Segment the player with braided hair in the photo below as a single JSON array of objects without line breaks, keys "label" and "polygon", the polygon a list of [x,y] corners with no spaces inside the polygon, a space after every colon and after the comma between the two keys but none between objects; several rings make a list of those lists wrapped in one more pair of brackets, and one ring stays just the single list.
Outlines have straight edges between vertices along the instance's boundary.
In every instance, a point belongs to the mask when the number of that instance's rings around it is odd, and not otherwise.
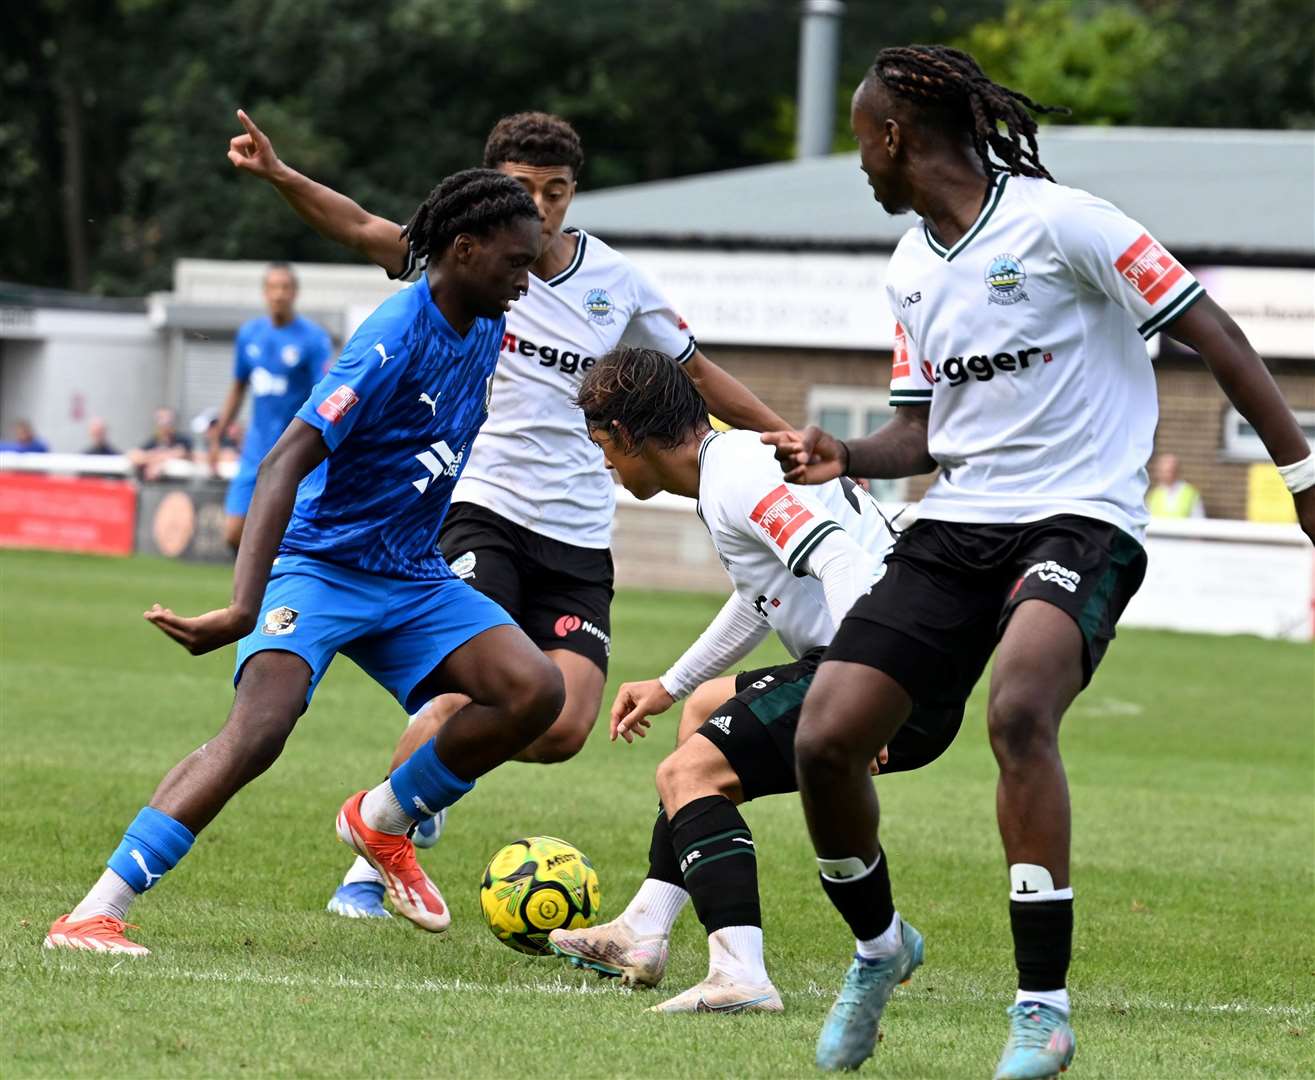
[{"label": "player with braided hair", "polygon": [[952,48],[922,45],[883,50],[853,96],[851,114],[861,165],[878,202],[891,214],[915,210],[922,218],[899,242],[887,270],[886,297],[897,324],[890,393],[897,417],[877,434],[845,444],[816,429],[768,434],[789,482],[821,483],[842,475],[892,478],[941,470],[921,504],[918,521],[902,533],[887,559],[887,573],[842,621],[804,701],[795,746],[800,790],[826,894],[855,933],[857,954],[818,1041],[817,1062],[825,1069],[853,1069],[874,1052],[881,1014],[890,994],[922,963],[922,937],[895,912],[888,863],[878,841],[878,806],[866,765],[907,720],[913,702],[948,706],[965,701],[994,653],[986,724],[999,770],[997,817],[1009,869],[1011,925],[1019,984],[996,1080],[1049,1078],[1069,1065],[1075,1046],[1066,986],[1073,934],[1069,796],[1058,741],[1061,718],[1095,672],[1145,571],[1146,471],[1157,419],[1156,389],[1145,341],[1161,330],[1199,353],[1234,406],[1252,423],[1293,491],[1302,528],[1315,539],[1315,458],[1267,369],[1235,324],[1149,231],[1104,200],[1054,182],[1039,158],[1033,113],[1055,111],[989,79],[970,56]]},{"label": "player with braided hair", "polygon": [[[542,252],[532,269],[528,294],[509,311],[502,358],[494,378],[491,412],[456,491],[440,542],[452,565],[469,583],[502,605],[563,672],[567,701],[552,728],[521,754],[522,760],[546,764],[567,760],[579,751],[598,719],[609,658],[613,569],[609,548],[616,489],[572,399],[583,378],[602,356],[620,344],[655,349],[673,358],[719,417],[738,427],[763,430],[784,426],[772,411],[701,352],[690,330],[658,288],[624,256],[597,238],[565,224],[584,158],[579,136],[565,119],[541,112],[524,112],[501,118],[486,138],[482,163],[522,185],[542,212]],[[411,226],[406,230],[294,170],[279,159],[269,139],[243,112],[238,114],[246,132],[232,139],[228,157],[239,169],[267,180],[312,228],[380,265],[390,276],[408,279],[423,271],[428,253]],[[358,860],[328,903],[329,910],[340,915],[386,917],[382,888],[370,867]],[[394,752],[396,765],[464,703],[458,695],[444,695],[413,719]],[[421,825],[416,842],[433,843],[442,822]]]},{"label": "player with braided hair", "polygon": [[459,579],[437,549],[439,531],[472,440],[487,414],[488,392],[501,349],[505,310],[524,293],[541,243],[539,212],[520,184],[494,171],[469,169],[438,184],[409,226],[430,256],[425,277],[387,300],[361,325],[262,463],[237,559],[231,604],[198,617],[184,618],[156,604],[145,618],[195,655],[238,641],[234,703],[222,731],[172,769],[128,829],[100,879],[79,905],[52,925],[45,946],[140,956],[148,950],[124,936],[128,906],[175,865],[234,794],[272,765],[335,655],[345,653],[412,712],[441,691],[459,691],[469,703],[379,785],[349,797],[338,814],[338,836],[376,869],[399,911],[423,929],[441,932],[451,920],[442,896],[417,863],[409,831],[468,792],[478,777],[522,750],[551,726],[563,702],[562,676],[500,607]]}]

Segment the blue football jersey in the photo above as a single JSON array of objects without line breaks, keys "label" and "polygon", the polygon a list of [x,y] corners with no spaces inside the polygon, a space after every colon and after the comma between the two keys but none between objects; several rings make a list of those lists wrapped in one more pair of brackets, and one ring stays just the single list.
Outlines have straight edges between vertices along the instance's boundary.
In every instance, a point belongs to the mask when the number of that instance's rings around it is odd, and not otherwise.
[{"label": "blue football jersey", "polygon": [[457,334],[435,304],[424,278],[385,301],[357,330],[328,374],[316,385],[296,416],[321,431],[330,454],[303,482],[280,551],[312,555],[334,563],[397,578],[419,580],[453,577],[437,546],[439,531],[472,441],[486,416],[491,384],[502,341],[504,319],[477,319],[464,337]]},{"label": "blue football jersey", "polygon": [[288,325],[276,326],[268,316],[252,320],[240,327],[236,340],[234,374],[236,380],[246,384],[252,399],[249,423],[241,454],[242,466],[256,467],[279,438],[324,371],[332,352],[329,335],[315,323],[297,315]]}]

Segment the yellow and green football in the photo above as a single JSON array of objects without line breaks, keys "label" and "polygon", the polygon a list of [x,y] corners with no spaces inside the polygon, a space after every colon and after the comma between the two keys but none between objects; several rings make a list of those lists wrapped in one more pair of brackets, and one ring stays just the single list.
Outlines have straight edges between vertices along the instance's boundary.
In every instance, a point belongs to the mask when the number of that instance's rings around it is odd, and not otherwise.
[{"label": "yellow and green football", "polygon": [[540,956],[550,952],[547,941],[549,931],[560,928],[575,929],[594,925],[600,908],[599,880],[590,860],[571,844],[550,836],[537,836],[512,842],[494,854],[484,873],[480,893],[481,908],[489,928],[500,941],[519,952]]}]

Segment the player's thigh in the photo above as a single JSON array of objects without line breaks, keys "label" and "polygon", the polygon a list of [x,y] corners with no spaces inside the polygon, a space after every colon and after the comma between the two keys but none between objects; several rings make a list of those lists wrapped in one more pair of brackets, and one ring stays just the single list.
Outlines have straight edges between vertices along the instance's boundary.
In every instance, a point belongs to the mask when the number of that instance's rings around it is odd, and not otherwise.
[{"label": "player's thigh", "polygon": [[720,794],[737,804],[746,800],[740,776],[719,745],[704,736],[701,731],[694,733],[660,763],[657,773],[657,788],[665,810],[671,817],[692,800],[709,795]]},{"label": "player's thigh", "polygon": [[857,761],[870,762],[889,744],[911,713],[912,698],[902,685],[882,670],[862,663],[829,659],[829,653],[814,678],[801,713],[795,738],[795,751],[800,769],[824,763],[837,766]]},{"label": "player's thigh", "polygon": [[371,634],[347,644],[342,651],[393,694],[410,714],[441,693],[463,693],[481,704],[520,710],[532,701],[538,687],[553,687],[560,694],[560,674],[495,602],[457,578],[434,581],[393,581],[386,584],[388,610]]},{"label": "player's thigh", "polygon": [[1019,741],[1053,736],[1062,715],[1084,684],[1084,638],[1077,623],[1064,610],[1040,599],[1028,599],[1015,608],[996,651],[988,702],[988,726],[994,738],[1006,734],[1005,729],[1011,729],[1006,737]]},{"label": "player's thigh", "polygon": [[[682,708],[677,735],[677,745],[682,744],[712,716],[718,707],[736,693],[738,680],[743,676],[722,676],[703,682],[687,697]],[[771,669],[762,669],[765,673]]]},{"label": "player's thigh", "polygon": [[596,722],[600,711],[605,683],[605,674],[594,662],[578,653],[563,649],[545,650],[545,655],[555,664],[562,674],[565,696],[565,702],[555,726],[561,725],[587,734]]},{"label": "player's thigh", "polygon": [[738,779],[743,801],[797,790],[794,745],[802,707],[823,655],[820,648],[789,664],[736,676],[736,694],[718,705],[697,731],[703,740],[688,739],[676,752],[678,756],[690,743],[707,742],[720,752]]},{"label": "player's thigh", "polygon": [[337,653],[359,636],[372,630],[385,605],[373,576],[340,568],[302,556],[281,557],[267,584],[255,629],[238,643],[233,681],[240,694],[251,659],[269,651],[290,654],[300,659],[310,672],[304,691],[304,706],[308,706],[319,683]]}]

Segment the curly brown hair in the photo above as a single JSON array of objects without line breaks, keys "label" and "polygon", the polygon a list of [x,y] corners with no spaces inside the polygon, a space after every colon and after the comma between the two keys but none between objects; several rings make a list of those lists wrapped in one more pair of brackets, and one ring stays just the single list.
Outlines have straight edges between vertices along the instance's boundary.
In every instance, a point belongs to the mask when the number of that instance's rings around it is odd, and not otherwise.
[{"label": "curly brown hair", "polygon": [[580,137],[570,123],[561,117],[542,112],[524,112],[503,117],[492,129],[486,141],[483,162],[485,168],[494,168],[509,161],[544,167],[564,166],[570,168],[574,177],[580,176],[584,158]]}]

